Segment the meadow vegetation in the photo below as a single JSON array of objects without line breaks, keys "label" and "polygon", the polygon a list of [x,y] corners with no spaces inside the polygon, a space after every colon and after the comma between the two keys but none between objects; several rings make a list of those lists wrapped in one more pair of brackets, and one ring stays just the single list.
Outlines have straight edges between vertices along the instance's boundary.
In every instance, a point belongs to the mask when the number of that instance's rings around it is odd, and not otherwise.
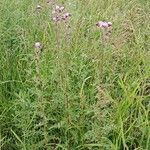
[{"label": "meadow vegetation", "polygon": [[[0,150],[150,150],[150,0],[60,0],[56,1],[36,0],[1,0],[0,3],[0,102]],[[56,5],[63,6],[65,13],[70,13],[68,21],[57,22],[52,13],[53,10]],[[107,21],[112,23],[111,33],[107,42],[103,41],[103,30],[95,25],[99,21]]]}]

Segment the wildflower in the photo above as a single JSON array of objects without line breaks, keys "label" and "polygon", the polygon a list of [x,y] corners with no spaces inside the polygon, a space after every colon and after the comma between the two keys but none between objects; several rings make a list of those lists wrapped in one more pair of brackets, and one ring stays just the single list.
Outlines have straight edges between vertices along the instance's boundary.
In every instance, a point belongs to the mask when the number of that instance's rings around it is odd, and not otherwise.
[{"label": "wildflower", "polygon": [[56,12],[57,11],[59,11],[59,7],[60,8],[57,4],[55,7]]},{"label": "wildflower", "polygon": [[70,13],[65,13],[62,18],[64,20],[68,19],[71,15]]},{"label": "wildflower", "polygon": [[57,16],[55,16],[51,19],[55,22],[57,22],[61,19]]},{"label": "wildflower", "polygon": [[107,22],[99,21],[100,22],[96,23],[96,26],[102,28],[107,28],[113,25],[112,24],[111,22]]},{"label": "wildflower", "polygon": [[39,5],[37,5],[36,8],[38,10],[42,9],[43,8]]},{"label": "wildflower", "polygon": [[56,5],[52,12],[52,20],[55,22],[61,21],[60,20],[62,17],[62,13],[65,8],[65,7],[57,5]]},{"label": "wildflower", "polygon": [[64,7],[63,6],[59,8],[59,12],[64,12],[62,11],[66,8]]},{"label": "wildflower", "polygon": [[100,22],[96,23],[96,26],[102,29],[102,42],[105,46],[110,40],[112,30],[111,26],[112,28],[112,23],[111,22],[99,21]]},{"label": "wildflower", "polygon": [[53,11],[52,12],[52,19],[55,23],[56,22],[63,20],[66,22],[71,15],[71,14],[67,12],[63,14],[62,12],[64,11],[65,7],[63,6],[56,5]]},{"label": "wildflower", "polygon": [[108,22],[108,27],[112,26],[112,22]]},{"label": "wildflower", "polygon": [[52,15],[55,15],[57,13],[54,11],[52,11]]},{"label": "wildflower", "polygon": [[36,49],[42,49],[42,44],[40,42],[36,42],[34,46]]},{"label": "wildflower", "polygon": [[65,7],[56,5],[55,7],[55,11],[60,13],[64,11],[63,10],[65,9]]}]

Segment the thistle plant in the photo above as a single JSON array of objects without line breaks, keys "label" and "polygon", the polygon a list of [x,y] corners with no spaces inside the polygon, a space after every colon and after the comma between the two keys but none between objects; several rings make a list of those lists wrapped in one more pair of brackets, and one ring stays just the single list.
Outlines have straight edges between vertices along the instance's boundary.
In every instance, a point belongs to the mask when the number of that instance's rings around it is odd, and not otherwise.
[{"label": "thistle plant", "polygon": [[[111,2],[92,0],[67,0],[58,0],[64,4],[58,6],[56,0],[50,0],[30,1],[28,0],[20,1],[0,0],[0,16],[1,14],[0,31],[1,36],[0,45],[1,55],[0,78],[0,150],[99,150],[150,150],[150,59],[149,46],[150,40],[149,31],[150,27],[149,23],[150,17],[149,12],[150,0],[126,0]],[[97,17],[96,12],[108,18],[112,18],[112,20],[101,21],[92,23],[95,29],[91,28],[91,22]],[[115,27],[110,21],[116,21]],[[112,27],[115,31],[112,39]],[[70,36],[73,42],[70,45]],[[97,40],[97,34],[101,37]],[[32,42],[35,39],[41,40]],[[95,32],[96,27],[98,32]],[[92,59],[95,62],[91,63]]]},{"label": "thistle plant", "polygon": [[35,56],[34,54],[35,59],[34,57],[35,63],[36,76],[36,80],[35,80],[37,87],[40,85],[40,79],[41,81],[40,76],[40,58],[42,47],[43,47],[41,43],[40,42],[36,42],[34,46],[35,48]]},{"label": "thistle plant", "polygon": [[44,140],[45,148],[46,148],[48,143],[47,132],[47,119],[45,113],[45,102],[44,102],[45,100],[43,94],[43,82],[42,80],[40,67],[41,63],[41,54],[43,47],[43,46],[40,42],[36,42],[34,46],[35,50],[34,56],[35,66],[35,92],[37,99],[37,112],[36,110],[37,114],[36,113],[37,117],[41,118],[39,122],[39,120],[36,121],[38,122],[37,126],[41,124],[43,125],[42,130],[43,128],[44,136]]},{"label": "thistle plant", "polygon": [[68,36],[70,35],[70,29],[69,22],[71,15],[68,11],[67,13],[64,6],[62,6],[57,5],[53,8],[52,15],[52,19],[55,24],[56,30],[57,47],[58,46],[60,45],[60,39],[62,39],[62,36],[59,34],[65,35],[65,41],[68,41],[69,40]]},{"label": "thistle plant", "polygon": [[102,44],[105,45],[109,43],[110,38],[112,30],[112,23],[111,22],[107,22],[99,21],[100,22],[96,23],[96,26],[102,30]]},{"label": "thistle plant", "polygon": [[[111,34],[112,27],[112,23],[111,22],[99,21],[100,22],[96,23],[96,26],[101,29],[102,33],[102,39],[101,37],[100,41],[102,45],[102,51],[100,52],[98,52],[99,59],[98,66],[99,69],[97,70],[99,70],[98,75],[99,80],[101,80],[102,82],[103,75],[104,59],[104,57],[106,46],[109,42]],[[99,82],[98,84],[100,84]]]},{"label": "thistle plant", "polygon": [[[54,26],[56,30],[56,38],[58,54],[59,59],[57,60],[61,66],[61,75],[60,75],[62,79],[61,83],[62,89],[64,96],[64,104],[66,115],[66,122],[69,127],[71,123],[71,115],[68,113],[70,109],[70,102],[68,96],[68,82],[67,78],[68,74],[68,65],[65,63],[69,61],[68,60],[65,56],[66,56],[66,51],[64,51],[63,52],[64,46],[66,50],[66,46],[69,43],[70,29],[69,23],[71,15],[67,10],[66,12],[66,8],[63,6],[56,5],[53,9],[52,14],[52,19],[54,23]],[[64,44],[64,42],[67,43],[67,44]],[[67,137],[68,139],[68,134]]]}]

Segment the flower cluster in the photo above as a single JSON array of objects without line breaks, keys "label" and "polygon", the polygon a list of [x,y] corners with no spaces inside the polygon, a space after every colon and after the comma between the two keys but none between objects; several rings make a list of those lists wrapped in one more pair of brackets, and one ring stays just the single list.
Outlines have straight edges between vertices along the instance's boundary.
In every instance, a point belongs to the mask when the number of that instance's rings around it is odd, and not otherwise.
[{"label": "flower cluster", "polygon": [[66,12],[64,14],[65,8],[66,7],[56,5],[53,11],[52,12],[52,18],[54,22],[64,21],[67,22],[71,15],[70,13]]},{"label": "flower cluster", "polygon": [[[70,22],[68,22],[71,16],[71,14],[66,11],[64,6],[60,6],[55,4],[54,1],[50,0],[47,0],[48,5],[49,3],[52,4],[52,20],[57,24],[58,22],[62,22],[60,23],[64,22],[66,24],[64,24],[65,26],[63,27],[67,27],[65,29],[67,36],[69,33],[68,34],[69,30],[70,27],[68,23]],[[96,26],[101,29],[102,29],[102,42],[103,44],[107,44],[109,41],[111,36],[112,28],[112,22],[102,21],[100,21],[96,23]],[[40,42],[36,42],[38,43],[35,43],[35,48],[38,49],[42,49],[42,44]],[[37,5],[36,9],[39,10],[40,10],[43,8],[39,5]]]}]

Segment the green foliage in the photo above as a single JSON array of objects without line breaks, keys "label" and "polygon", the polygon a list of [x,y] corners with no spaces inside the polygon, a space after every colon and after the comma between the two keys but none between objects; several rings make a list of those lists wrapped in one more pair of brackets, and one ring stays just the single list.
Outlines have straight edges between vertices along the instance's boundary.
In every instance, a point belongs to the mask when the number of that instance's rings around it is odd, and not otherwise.
[{"label": "green foliage", "polygon": [[[110,0],[105,1],[95,0],[70,0],[66,1],[62,0],[57,4],[63,4],[72,15],[69,24],[71,28],[67,29],[64,23],[56,25],[52,20],[50,16],[52,12],[51,4],[47,4],[46,1],[33,1],[27,0],[23,1],[11,0],[1,0],[0,5],[0,33],[1,37],[0,44],[0,124],[0,149],[5,150],[107,150],[150,150],[150,48],[150,0],[118,0],[114,1]],[[109,42],[105,47],[101,42],[101,31],[95,25],[98,20],[112,21],[113,25],[112,34]],[[35,42],[40,42],[43,47],[39,52],[34,46]],[[41,5],[42,9],[40,11],[36,10],[36,5]]]}]

